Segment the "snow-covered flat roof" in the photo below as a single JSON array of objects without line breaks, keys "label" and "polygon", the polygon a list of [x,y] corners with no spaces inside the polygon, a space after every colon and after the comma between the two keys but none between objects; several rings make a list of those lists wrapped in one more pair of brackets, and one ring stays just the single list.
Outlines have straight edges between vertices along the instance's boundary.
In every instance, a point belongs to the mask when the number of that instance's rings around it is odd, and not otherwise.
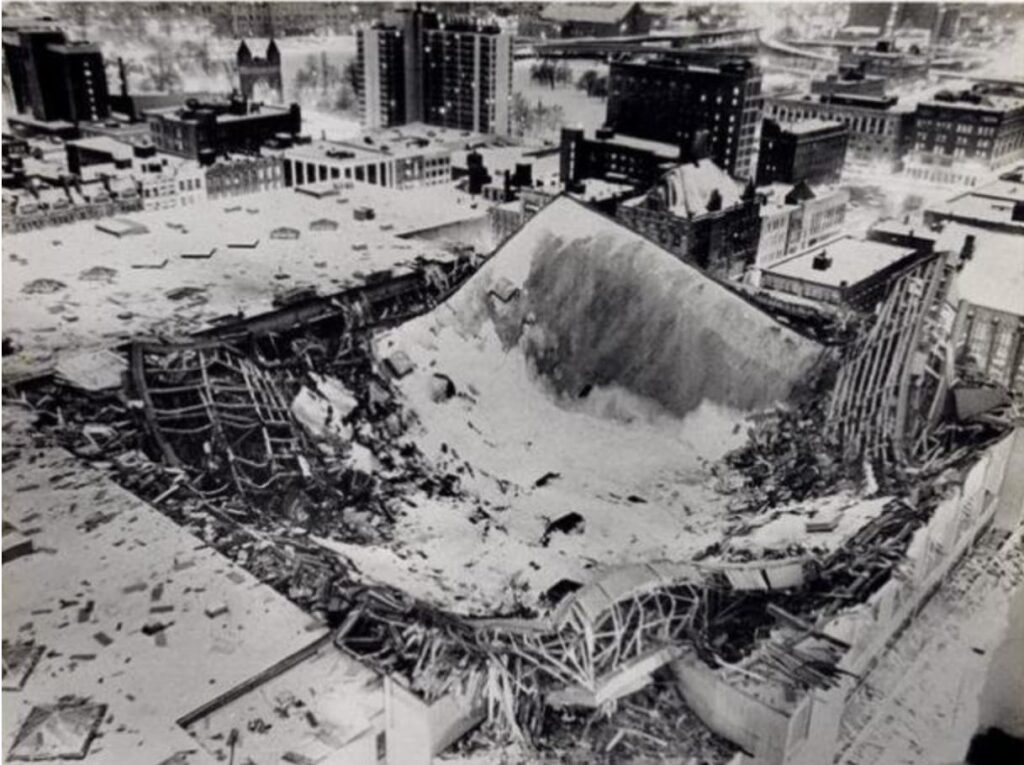
[{"label": "snow-covered flat roof", "polygon": [[947,225],[943,231],[936,248],[942,250],[961,251],[966,236],[971,235],[975,238],[974,252],[972,258],[966,261],[956,277],[955,294],[972,304],[1024,317],[1024,239],[1018,234],[1003,233],[955,223]]},{"label": "snow-covered flat roof", "polygon": [[[418,255],[445,257],[433,244],[400,240],[401,233],[487,214],[485,209],[473,209],[471,197],[447,186],[398,191],[360,183],[321,199],[289,189],[198,203],[192,206],[118,216],[145,225],[149,233],[120,238],[97,230],[95,220],[4,236],[3,329],[24,349],[19,355],[4,357],[4,372],[46,369],[62,350],[112,346],[134,335],[160,333],[178,337],[204,328],[215,317],[241,312],[250,316],[271,310],[275,292],[301,285],[315,286],[323,294],[339,290],[348,279],[413,260]],[[295,240],[271,239],[270,232],[281,227],[297,228],[301,235]],[[354,221],[352,208],[364,205],[375,207],[375,220]],[[64,285],[44,295],[33,291],[33,283],[44,278]],[[338,220],[337,230],[311,231],[308,224],[323,218]],[[96,267],[111,269],[107,279],[82,280],[82,273]],[[172,291],[185,286],[200,291],[185,299],[174,299]],[[213,252],[207,259],[182,258],[184,254]],[[230,245],[257,241],[256,247],[238,248]]]},{"label": "snow-covered flat roof", "polygon": [[[779,261],[766,268],[766,272],[785,277],[789,277],[824,285],[838,287],[844,283],[851,286],[896,263],[915,254],[915,249],[841,236]],[[814,267],[816,257],[823,252],[831,261],[827,268],[820,270]]]},{"label": "snow-covered flat roof", "polygon": [[[149,505],[60,448],[33,449],[29,440],[30,414],[15,407],[4,406],[5,448],[21,448],[22,455],[4,463],[4,519],[32,541],[36,552],[4,563],[3,623],[5,640],[40,642],[46,649],[19,692],[3,692],[3,746],[6,753],[31,709],[72,693],[107,705],[107,715],[86,761],[93,764],[158,763],[180,751],[199,748],[176,721],[321,637],[328,629]],[[216,762],[200,753],[190,763]]]}]

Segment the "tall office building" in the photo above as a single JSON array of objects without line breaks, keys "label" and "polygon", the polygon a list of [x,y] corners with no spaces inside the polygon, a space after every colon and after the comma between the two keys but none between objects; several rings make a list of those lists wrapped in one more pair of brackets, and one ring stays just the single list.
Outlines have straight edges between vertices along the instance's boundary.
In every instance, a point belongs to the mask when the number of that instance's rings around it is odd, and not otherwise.
[{"label": "tall office building", "polygon": [[695,62],[679,59],[660,58],[652,60],[615,63],[611,64],[606,124],[612,130],[631,136],[672,144],[688,151],[699,134],[706,131],[708,152],[714,162],[735,177],[748,179],[753,177],[763,99],[761,92],[762,75],[758,67],[746,59]]},{"label": "tall office building", "polygon": [[16,110],[20,113],[30,113],[36,119],[42,121],[64,120],[73,123],[103,119],[109,115],[109,93],[102,54],[96,45],[85,42],[68,42],[63,31],[49,21],[4,22],[3,43],[5,65]]},{"label": "tall office building", "polygon": [[361,75],[361,104],[365,128],[374,129],[421,121],[440,126],[489,134],[508,135],[511,129],[512,37],[500,28],[469,19],[447,18],[417,9],[387,15],[383,21],[359,29],[357,33],[358,64]]}]

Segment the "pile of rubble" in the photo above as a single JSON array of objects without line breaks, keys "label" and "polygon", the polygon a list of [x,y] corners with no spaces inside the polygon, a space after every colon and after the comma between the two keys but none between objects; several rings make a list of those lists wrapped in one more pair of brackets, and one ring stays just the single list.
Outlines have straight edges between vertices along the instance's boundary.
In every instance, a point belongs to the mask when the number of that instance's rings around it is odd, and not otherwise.
[{"label": "pile of rubble", "polygon": [[[739,485],[723,486],[726,491],[734,490],[737,496],[731,504],[732,509],[744,513],[759,513],[787,503],[804,501],[857,486],[864,479],[859,466],[844,460],[838,446],[826,437],[825,423],[828,406],[828,393],[834,380],[834,367],[827,365],[816,371],[807,387],[796,396],[791,406],[779,407],[753,417],[746,444],[725,456],[725,466],[740,475]],[[723,484],[732,477],[725,475]]]}]

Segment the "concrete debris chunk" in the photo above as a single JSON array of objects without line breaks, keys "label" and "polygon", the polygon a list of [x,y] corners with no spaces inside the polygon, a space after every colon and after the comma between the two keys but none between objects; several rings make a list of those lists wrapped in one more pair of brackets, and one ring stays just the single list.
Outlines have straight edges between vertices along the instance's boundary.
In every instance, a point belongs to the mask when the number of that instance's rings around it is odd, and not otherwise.
[{"label": "concrete debris chunk", "polygon": [[228,605],[222,601],[214,604],[207,605],[204,611],[207,617],[213,619],[224,615],[228,613],[229,609]]}]

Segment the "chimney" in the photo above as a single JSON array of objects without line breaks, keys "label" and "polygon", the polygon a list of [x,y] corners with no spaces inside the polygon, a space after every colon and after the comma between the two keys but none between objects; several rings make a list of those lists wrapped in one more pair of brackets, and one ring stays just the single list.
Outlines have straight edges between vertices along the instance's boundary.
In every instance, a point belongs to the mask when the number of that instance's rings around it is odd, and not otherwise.
[{"label": "chimney", "polygon": [[812,269],[819,271],[825,271],[832,265],[832,259],[824,249],[815,255],[812,262]]}]

